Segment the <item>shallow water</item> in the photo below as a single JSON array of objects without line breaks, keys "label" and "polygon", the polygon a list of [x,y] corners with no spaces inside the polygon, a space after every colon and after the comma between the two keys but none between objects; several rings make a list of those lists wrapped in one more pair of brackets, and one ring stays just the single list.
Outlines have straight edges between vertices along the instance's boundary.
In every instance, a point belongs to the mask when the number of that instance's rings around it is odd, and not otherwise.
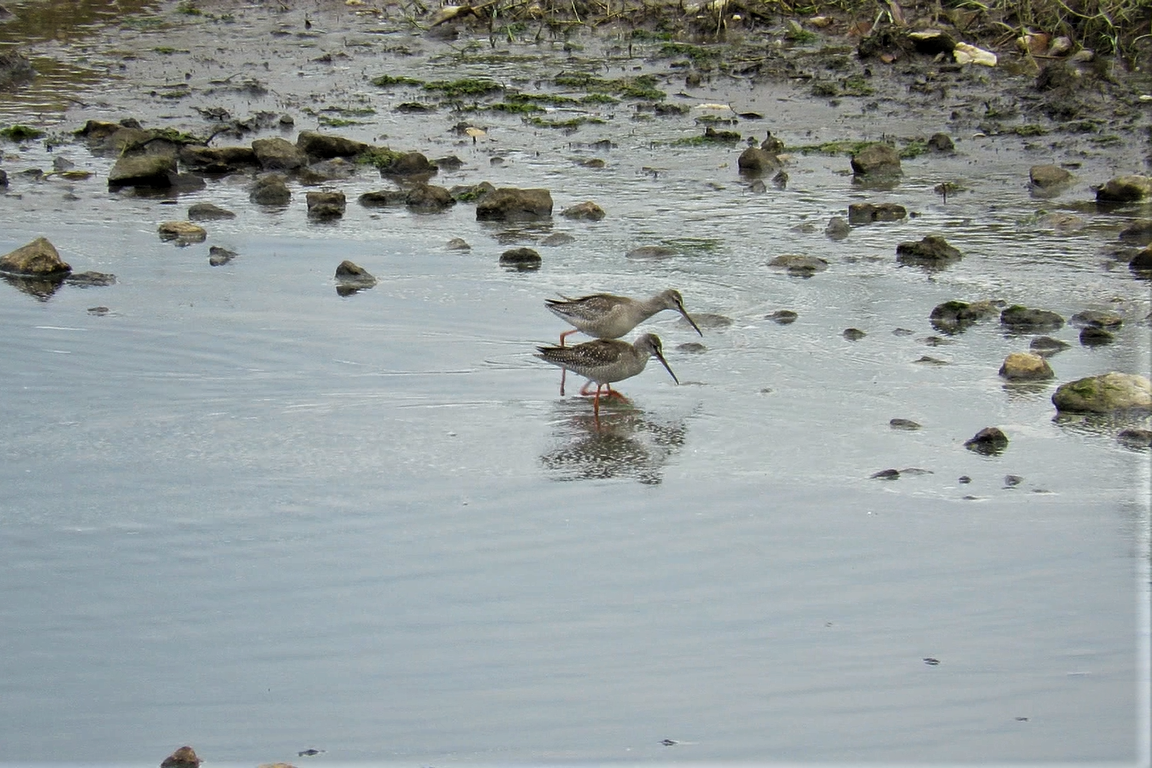
[{"label": "shallow water", "polygon": [[[108,80],[76,93],[99,110],[71,108],[45,120],[72,129],[90,116],[202,127],[190,105],[289,110],[308,129],[302,94],[347,91],[372,102],[378,116],[341,134],[465,160],[434,182],[550,187],[557,210],[591,198],[610,212],[599,224],[564,220],[520,228],[478,223],[469,204],[435,216],[358,207],[356,195],[388,185],[369,172],[341,184],[351,203],[337,224],[309,224],[300,186],[286,211],[256,210],[238,177],[171,199],[108,194],[103,179],[112,161],[77,146],[5,145],[0,253],[46,234],[75,269],[115,273],[115,287],[61,289],[46,301],[0,285],[1,342],[0,583],[0,737],[6,762],[156,762],[185,742],[211,763],[384,761],[411,764],[596,761],[905,762],[1126,761],[1147,760],[1149,454],[1120,447],[1115,422],[1055,421],[1050,386],[1006,387],[995,373],[1005,355],[1028,345],[987,321],[932,347],[928,312],[942,300],[996,298],[1070,314],[1089,308],[1115,307],[1126,319],[1113,346],[1082,348],[1071,326],[1052,334],[1073,345],[1051,359],[1059,382],[1110,370],[1149,373],[1148,288],[1102,252],[1141,210],[1095,211],[1089,185],[1141,167],[1139,144],[1030,151],[1018,137],[977,137],[962,118],[861,112],[851,99],[836,108],[784,87],[718,86],[700,102],[732,100],[771,119],[740,123],[746,134],[770,129],[793,145],[901,128],[900,136],[949,130],[959,153],[906,161],[903,183],[887,193],[854,188],[844,158],[794,156],[787,189],[754,193],[735,175],[736,148],[674,148],[663,142],[698,132],[692,116],[636,123],[621,106],[611,122],[566,135],[487,115],[488,140],[462,143],[449,132],[457,115],[397,116],[390,107],[404,96],[362,87],[384,68],[378,48],[351,46],[338,72],[308,62],[347,25],[372,38],[350,16],[314,15],[318,37],[279,37],[267,49],[291,62],[266,101],[226,92],[165,105]],[[586,399],[558,396],[559,373],[530,355],[565,329],[541,304],[546,297],[602,290],[638,295],[679,287],[690,312],[732,319],[700,337],[668,312],[653,319],[681,387],[656,366],[622,385],[632,404],[608,406],[597,429]],[[93,56],[131,41],[140,51],[163,43],[192,52],[197,85],[215,65],[195,56],[219,42],[130,24],[88,40]],[[235,221],[208,223],[208,242],[183,248],[158,240],[155,227],[204,199],[237,211]],[[823,224],[853,200],[900,202],[918,217],[857,228],[840,244],[824,239]],[[941,273],[897,266],[894,244],[940,231],[966,258]],[[1077,185],[1053,202],[1028,197],[1027,167],[1071,158],[1080,163]],[[381,278],[376,288],[340,298],[331,274],[347,258]],[[827,257],[831,269],[803,280],[765,266],[786,251]],[[20,176],[60,154],[96,174],[88,182]],[[544,260],[538,273],[501,271],[498,254],[516,244],[537,246]],[[962,442],[990,424],[1011,437],[1003,456],[979,457]],[[302,20],[251,6],[225,33]],[[1084,228],[1063,234],[1033,223],[1038,209],[1076,212]],[[663,261],[625,258],[631,247],[672,242],[686,253]],[[175,82],[180,63],[168,54],[125,62]],[[239,251],[228,266],[208,266],[209,244]],[[968,188],[943,202],[931,189],[945,178]],[[884,468],[924,469],[889,482],[869,478]],[[763,318],[781,307],[800,313],[787,327]],[[553,230],[574,234],[572,245],[538,245]],[[890,429],[894,416],[921,422],[916,433]],[[27,108],[0,95],[3,119]],[[465,237],[472,252],[446,251],[448,238]],[[574,164],[589,155],[606,159],[604,170]],[[850,326],[869,334],[855,343],[840,336]],[[676,349],[700,340],[703,355]]]}]

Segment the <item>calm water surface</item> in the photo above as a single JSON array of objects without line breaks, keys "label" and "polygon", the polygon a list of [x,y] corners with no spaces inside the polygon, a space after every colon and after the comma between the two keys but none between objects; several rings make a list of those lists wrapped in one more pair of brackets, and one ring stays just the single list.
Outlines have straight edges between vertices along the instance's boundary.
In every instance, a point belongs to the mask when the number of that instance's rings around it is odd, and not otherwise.
[{"label": "calm water surface", "polygon": [[[1078,154],[1080,183],[1058,201],[1033,201],[1024,187],[1029,164],[1066,158],[1022,150],[1019,139],[962,137],[956,157],[912,160],[898,189],[876,193],[853,188],[843,158],[795,157],[787,190],[754,194],[735,178],[735,151],[652,143],[695,131],[690,118],[636,127],[626,121],[564,137],[495,118],[489,143],[458,145],[443,114],[416,125],[409,143],[432,156],[455,152],[466,164],[435,182],[550,187],[558,209],[592,198],[610,211],[603,223],[553,222],[517,229],[476,223],[470,204],[434,217],[351,205],[340,223],[308,224],[301,186],[286,211],[255,210],[241,178],[168,200],[109,195],[102,181],[111,163],[79,146],[5,145],[0,253],[46,234],[75,269],[115,273],[112,288],[65,287],[45,301],[0,284],[0,548],[0,736],[4,761],[154,764],[185,742],[212,764],[390,762],[404,765],[587,762],[1136,762],[1147,759],[1149,455],[1118,446],[1113,423],[1054,421],[1053,387],[1006,387],[995,373],[1004,356],[1028,345],[987,322],[931,347],[928,314],[939,301],[996,297],[1062,313],[1112,306],[1126,317],[1115,345],[1085,349],[1070,326],[1054,334],[1073,346],[1051,359],[1060,382],[1110,370],[1149,373],[1149,290],[1101,252],[1139,211],[1095,212],[1088,185],[1141,166],[1135,150]],[[530,355],[565,328],[542,307],[545,297],[603,290],[641,296],[671,286],[682,290],[689,310],[732,319],[700,338],[669,312],[652,320],[682,386],[656,366],[622,386],[632,405],[611,405],[597,430],[585,399],[558,395],[559,373]],[[866,116],[762,88],[739,92],[789,144],[859,135]],[[853,200],[893,200],[920,214],[906,222],[857,228],[840,244],[824,239],[823,224]],[[182,248],[158,240],[155,227],[204,199],[237,211],[237,220],[209,224],[209,242]],[[966,257],[940,274],[896,266],[894,245],[941,231]],[[832,268],[805,281],[764,266],[783,251],[824,256]],[[377,288],[340,298],[331,274],[347,258],[381,278]],[[59,154],[96,173],[89,182],[19,176]],[[502,272],[498,253],[520,243],[539,248],[545,263],[537,273]],[[963,440],[994,424],[1012,439],[999,458],[966,452]],[[657,262],[624,258],[630,247],[677,242],[687,253]],[[1076,213],[1084,227],[1062,234],[1035,222],[1038,208]],[[617,142],[601,171],[574,166],[602,136]],[[942,203],[931,188],[943,178],[967,180],[971,190]],[[339,186],[350,197],[387,185],[364,173]],[[395,119],[379,94],[381,124],[347,131],[371,141]],[[208,266],[209,244],[240,252],[226,267]],[[552,230],[573,233],[576,242],[550,249],[537,242]],[[888,467],[925,469],[888,483],[869,476]],[[782,307],[800,313],[789,327],[763,319]],[[889,429],[894,416],[920,421],[917,433]],[[474,246],[467,254],[444,249],[458,235]],[[58,117],[69,128],[91,115],[78,110]],[[854,344],[840,336],[850,326],[869,334]],[[706,344],[703,355],[677,349],[692,340]]]}]

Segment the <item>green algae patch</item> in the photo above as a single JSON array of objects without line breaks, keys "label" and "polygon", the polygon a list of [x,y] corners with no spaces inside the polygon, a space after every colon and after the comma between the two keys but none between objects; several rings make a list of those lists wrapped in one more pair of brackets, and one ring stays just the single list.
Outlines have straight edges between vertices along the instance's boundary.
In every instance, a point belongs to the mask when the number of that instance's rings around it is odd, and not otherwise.
[{"label": "green algae patch", "polygon": [[437,81],[427,82],[422,85],[425,90],[441,94],[447,98],[455,98],[484,96],[504,90],[504,85],[492,80],[479,78],[465,78],[451,81]]},{"label": "green algae patch", "polygon": [[553,83],[558,86],[586,91],[590,93],[611,94],[625,99],[659,101],[666,99],[666,94],[656,87],[656,78],[651,75],[642,75],[632,78],[607,79],[585,72],[563,72],[553,77]]},{"label": "green algae patch", "polygon": [[40,138],[45,135],[43,130],[28,126],[17,124],[0,129],[0,138],[15,142],[19,142],[33,140]]},{"label": "green algae patch", "polygon": [[392,150],[386,147],[374,147],[356,156],[356,162],[360,164],[372,166],[379,169],[393,166],[400,158],[404,157],[404,153]]},{"label": "green algae patch", "polygon": [[413,78],[402,76],[394,76],[385,74],[375,77],[370,80],[371,84],[379,87],[388,88],[398,86],[414,86],[421,87],[425,86],[425,81]]}]

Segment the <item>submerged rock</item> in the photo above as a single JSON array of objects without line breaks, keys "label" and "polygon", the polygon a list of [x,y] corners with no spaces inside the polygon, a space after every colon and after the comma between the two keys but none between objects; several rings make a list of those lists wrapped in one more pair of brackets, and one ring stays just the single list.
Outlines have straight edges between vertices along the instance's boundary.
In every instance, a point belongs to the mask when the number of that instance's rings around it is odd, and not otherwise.
[{"label": "submerged rock", "polygon": [[591,201],[587,201],[571,206],[563,211],[561,215],[567,218],[581,220],[598,221],[604,218],[606,214],[604,210],[598,205]]},{"label": "submerged rock", "polygon": [[299,147],[280,137],[253,140],[251,147],[260,165],[264,170],[275,171],[290,171],[306,166],[308,162],[308,157]]},{"label": "submerged rock", "polygon": [[1152,177],[1140,175],[1125,175],[1113,178],[1097,189],[1096,198],[1097,202],[1116,203],[1136,202],[1152,196]]},{"label": "submerged rock", "polygon": [[160,764],[161,768],[198,768],[202,761],[190,746],[183,746],[175,751]]},{"label": "submerged rock", "polygon": [[1147,448],[1152,447],[1152,430],[1137,428],[1127,428],[1118,433],[1117,438],[1119,442],[1127,447],[1134,448]]},{"label": "submerged rock", "polygon": [[798,313],[791,310],[777,310],[765,316],[769,319],[778,324],[783,325],[787,325],[795,322],[798,318]]},{"label": "submerged rock", "polygon": [[306,197],[308,216],[313,219],[331,219],[343,217],[346,207],[346,199],[344,193],[339,191],[320,191],[318,192],[307,192]]},{"label": "submerged rock", "polygon": [[237,215],[229,210],[222,208],[211,203],[203,202],[191,205],[188,210],[187,216],[190,221],[203,221],[227,219],[234,219]]},{"label": "submerged rock", "polygon": [[660,260],[678,255],[678,251],[672,247],[659,245],[647,245],[634,248],[625,254],[626,258],[642,260]]},{"label": "submerged rock", "polygon": [[1138,276],[1148,276],[1152,271],[1152,245],[1143,249],[1132,258],[1129,263],[1129,269]]},{"label": "submerged rock", "polygon": [[374,287],[378,283],[377,279],[363,268],[349,260],[345,260],[339,264],[335,272],[335,279],[337,283],[337,292],[341,295],[349,295],[358,291]]},{"label": "submerged rock", "polygon": [[967,449],[985,455],[997,455],[1003,452],[1008,445],[1009,441],[1006,435],[998,427],[988,427],[981,430],[963,444]]},{"label": "submerged rock", "polygon": [[762,174],[780,169],[783,163],[777,155],[759,147],[749,147],[742,152],[738,159],[738,169],[740,173],[754,175]]},{"label": "submerged rock", "polygon": [[257,178],[250,190],[250,200],[256,204],[265,205],[286,205],[291,199],[291,193],[283,176],[279,174],[267,174]]},{"label": "submerged rock", "polygon": [[848,223],[855,225],[872,223],[878,221],[885,222],[898,221],[903,219],[908,215],[905,206],[893,203],[882,203],[878,204],[868,203],[849,204],[848,211]]},{"label": "submerged rock", "polygon": [[538,252],[530,248],[524,247],[504,251],[500,257],[500,264],[506,267],[515,269],[521,271],[527,271],[539,269],[541,265],[542,260]]},{"label": "submerged rock", "polygon": [[404,204],[407,199],[408,193],[402,190],[379,190],[367,192],[361,195],[358,199],[359,204],[366,207],[385,207],[389,205],[393,205]]},{"label": "submerged rock", "polygon": [[837,216],[833,216],[829,221],[824,231],[825,236],[831,240],[838,241],[847,238],[851,231],[850,225],[844,218]]},{"label": "submerged rock", "polygon": [[543,189],[498,188],[486,195],[477,202],[476,219],[484,221],[502,221],[543,218],[551,216],[553,203],[549,190]]},{"label": "submerged rock", "polygon": [[958,333],[980,320],[995,313],[997,309],[996,301],[981,301],[970,303],[957,300],[951,300],[936,306],[932,311],[929,318],[931,324],[939,331],[950,334]]},{"label": "submerged rock", "polygon": [[1014,332],[1045,332],[1057,330],[1063,326],[1065,321],[1061,316],[1051,311],[1039,309],[1032,309],[1019,305],[1013,305],[1006,308],[1001,312],[1000,319],[1001,324]]},{"label": "submerged rock", "polygon": [[235,251],[219,246],[211,246],[209,250],[209,263],[212,267],[226,265],[238,255]]},{"label": "submerged rock", "polygon": [[304,130],[298,135],[296,144],[297,148],[309,156],[314,158],[327,159],[337,157],[351,157],[361,154],[371,148],[369,144],[339,136]]},{"label": "submerged rock", "polygon": [[457,237],[452,239],[447,242],[446,247],[448,250],[459,251],[471,251],[471,245],[461,238]]},{"label": "submerged rock", "polygon": [[1116,337],[1109,331],[1101,327],[1095,326],[1087,326],[1081,329],[1079,336],[1079,341],[1081,345],[1089,347],[1101,346],[1113,343]]},{"label": "submerged rock", "polygon": [[178,154],[179,160],[187,169],[208,173],[217,174],[233,173],[260,164],[256,152],[249,146],[208,147],[197,145],[186,145],[181,147]]},{"label": "submerged rock", "polygon": [[9,88],[25,82],[34,78],[36,72],[30,60],[20,50],[12,48],[0,52],[0,88]]},{"label": "submerged rock", "polygon": [[858,176],[894,176],[902,173],[900,157],[893,146],[882,143],[871,143],[851,156],[851,166],[854,174]]},{"label": "submerged rock", "polygon": [[0,271],[14,275],[62,278],[72,271],[72,267],[61,259],[57,250],[46,238],[40,237],[0,257]]},{"label": "submerged rock", "polygon": [[418,212],[427,213],[444,211],[456,204],[456,200],[447,188],[441,186],[425,184],[415,184],[405,195],[404,202],[411,209]]},{"label": "submerged rock", "polygon": [[1007,379],[1017,381],[1028,381],[1043,380],[1053,378],[1055,374],[1045,358],[1037,354],[1017,352],[1007,355],[999,371],[999,375]]},{"label": "submerged rock", "polygon": [[571,234],[564,232],[553,232],[542,240],[540,244],[544,246],[548,246],[552,247],[557,246],[564,245],[575,242],[576,238]]},{"label": "submerged rock", "polygon": [[1147,246],[1152,243],[1152,219],[1144,219],[1133,222],[1119,233],[1119,240],[1132,243],[1142,246]]},{"label": "submerged rock", "polygon": [[419,152],[408,152],[397,156],[388,164],[380,168],[380,175],[385,176],[422,176],[429,177],[438,172],[438,167],[429,161],[427,157]]},{"label": "submerged rock", "polygon": [[1059,411],[1105,413],[1129,410],[1152,410],[1152,383],[1145,376],[1115,372],[1110,372],[1105,374],[1087,377],[1060,385],[1052,396],[1053,403]]},{"label": "submerged rock", "polygon": [[1123,321],[1119,313],[1108,310],[1084,310],[1073,315],[1068,322],[1075,327],[1117,328],[1122,325]]},{"label": "submerged rock", "polygon": [[158,228],[158,232],[162,240],[177,240],[183,243],[203,242],[208,234],[204,228],[189,221],[167,221],[161,223]]},{"label": "submerged rock", "polygon": [[81,288],[98,287],[102,287],[112,285],[116,283],[116,277],[109,273],[104,273],[92,271],[77,273],[73,272],[64,279],[67,284]]},{"label": "submerged rock", "polygon": [[809,276],[828,269],[829,262],[823,258],[807,255],[790,254],[777,256],[768,262],[768,266],[787,270],[790,275]]},{"label": "submerged rock", "polygon": [[1036,353],[1044,356],[1048,356],[1069,348],[1071,345],[1063,341],[1047,336],[1036,336],[1030,343],[1030,349]]},{"label": "submerged rock", "polygon": [[925,236],[921,241],[908,241],[899,243],[896,249],[898,263],[923,266],[943,266],[963,258],[959,250],[947,243],[943,237],[934,235]]},{"label": "submerged rock", "polygon": [[1035,187],[1041,189],[1050,189],[1068,184],[1072,179],[1072,174],[1067,170],[1051,164],[1032,166],[1029,173],[1030,183]]},{"label": "submerged rock", "polygon": [[955,146],[953,141],[946,133],[938,132],[931,135],[926,144],[929,149],[935,152],[942,153],[951,153],[955,151]]},{"label": "submerged rock", "polygon": [[921,425],[918,423],[912,420],[901,418],[894,418],[889,421],[889,428],[906,431],[913,431],[921,429]]},{"label": "submerged rock", "polygon": [[865,331],[855,328],[847,328],[841,334],[847,341],[857,341],[866,337],[868,335]]},{"label": "submerged rock", "polygon": [[108,176],[108,186],[113,189],[125,186],[164,188],[171,187],[177,174],[177,163],[174,156],[159,154],[142,154],[140,155],[123,155],[115,163]]}]

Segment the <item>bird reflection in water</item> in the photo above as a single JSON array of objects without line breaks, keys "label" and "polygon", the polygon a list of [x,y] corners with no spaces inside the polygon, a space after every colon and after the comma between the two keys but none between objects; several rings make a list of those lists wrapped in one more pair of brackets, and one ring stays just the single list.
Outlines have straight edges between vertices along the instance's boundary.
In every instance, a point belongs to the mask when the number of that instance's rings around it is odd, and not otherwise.
[{"label": "bird reflection in water", "polygon": [[658,421],[632,403],[612,403],[598,423],[586,404],[577,399],[557,401],[555,405],[556,447],[542,455],[541,464],[558,480],[633,478],[644,484],[654,485],[661,483],[663,469],[669,458],[680,450],[685,441],[686,425],[684,420]]}]

